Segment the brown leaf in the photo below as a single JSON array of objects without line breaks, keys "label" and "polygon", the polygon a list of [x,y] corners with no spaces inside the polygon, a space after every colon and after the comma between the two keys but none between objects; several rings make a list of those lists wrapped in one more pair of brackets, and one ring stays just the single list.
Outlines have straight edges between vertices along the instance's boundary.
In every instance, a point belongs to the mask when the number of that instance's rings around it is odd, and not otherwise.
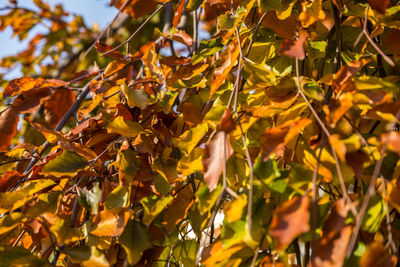
[{"label": "brown leaf", "polygon": [[368,157],[365,153],[360,150],[355,151],[347,152],[345,156],[347,165],[348,165],[353,169],[355,173],[357,178],[360,178],[363,172],[363,164],[368,161]]},{"label": "brown leaf", "polygon": [[302,60],[305,58],[305,48],[306,42],[309,36],[308,32],[304,30],[300,30],[298,38],[296,40],[286,39],[283,41],[280,47],[280,53],[281,55],[285,55],[289,57],[296,58]]},{"label": "brown leaf", "polygon": [[24,177],[25,176],[17,171],[7,171],[0,179],[0,192],[5,192],[11,187],[15,185],[18,181]]},{"label": "brown leaf", "polygon": [[391,256],[382,244],[381,242],[374,242],[370,244],[369,244],[366,249],[359,261],[361,267],[379,266],[380,267],[392,267],[396,266],[396,264],[397,260],[395,256]]},{"label": "brown leaf", "polygon": [[389,47],[393,52],[396,55],[400,55],[400,30],[395,29],[391,29],[386,36],[384,44]]},{"label": "brown leaf", "polygon": [[[157,2],[156,2],[152,0],[132,0],[122,11],[129,14],[131,16],[136,19],[141,17],[145,15],[151,11],[157,6]],[[112,0],[110,4],[111,7],[111,5],[116,7],[120,9],[124,4],[127,1],[131,1],[129,0]]]},{"label": "brown leaf", "polygon": [[233,150],[227,137],[226,133],[222,131],[218,131],[210,142],[206,146],[204,153],[203,160],[202,159],[204,170],[204,179],[208,186],[211,191],[215,189],[218,183],[220,176],[229,157],[233,154]]},{"label": "brown leaf", "polygon": [[[126,63],[129,62],[129,58],[117,50],[115,50],[106,55],[109,57],[123,61]],[[101,53],[103,54],[108,52],[114,49],[114,47],[104,44],[98,41],[95,45],[96,50]]]},{"label": "brown leaf", "polygon": [[12,139],[16,135],[17,131],[17,127],[19,119],[19,115],[17,111],[12,107],[10,107],[0,113],[0,150],[6,150],[11,144]]},{"label": "brown leaf", "polygon": [[194,104],[188,101],[183,103],[182,108],[183,118],[186,123],[190,126],[192,127],[202,122],[203,116],[201,109]]},{"label": "brown leaf", "polygon": [[309,222],[310,214],[308,210],[310,204],[310,200],[308,196],[298,197],[300,196],[296,196],[291,199],[285,202],[273,212],[273,217],[270,226],[269,233],[273,238],[275,242],[277,249],[282,250],[294,240],[299,234],[305,233],[309,231]]},{"label": "brown leaf", "polygon": [[389,6],[390,2],[389,0],[368,0],[369,5],[375,10],[382,14],[385,14],[386,12],[387,7]]},{"label": "brown leaf", "polygon": [[75,95],[73,91],[66,89],[58,89],[55,93],[51,95],[49,99],[45,103],[44,108],[45,118],[46,122],[53,128],[55,127],[72,105],[75,100]]},{"label": "brown leaf", "polygon": [[288,39],[292,39],[296,36],[297,26],[298,23],[295,17],[295,16],[292,15],[287,18],[283,20],[280,20],[277,16],[275,11],[268,11],[266,16],[262,22],[262,26],[266,27],[274,31],[277,36],[283,38]]},{"label": "brown leaf", "polygon": [[268,129],[265,132],[260,138],[261,149],[265,152],[264,157],[268,157],[271,153],[275,153],[281,150],[283,147],[285,145],[303,129],[312,122],[311,120],[306,118],[302,118],[290,121],[285,123],[274,128]]},{"label": "brown leaf", "polygon": [[189,61],[189,59],[184,57],[180,57],[173,55],[172,56],[164,57],[159,60],[160,64],[166,65],[171,67],[174,66],[188,63]]},{"label": "brown leaf", "polygon": [[227,134],[234,130],[236,127],[236,122],[233,120],[231,111],[230,109],[226,109],[223,114],[220,121],[220,126],[221,130],[225,132]]},{"label": "brown leaf", "polygon": [[315,252],[312,257],[311,266],[321,267],[325,266],[332,267],[339,267],[343,265],[346,250],[352,231],[352,226],[344,224],[349,210],[349,205],[346,205],[344,199],[338,199],[335,203],[329,214],[325,220],[322,230],[322,236],[315,244]]},{"label": "brown leaf", "polygon": [[363,61],[358,61],[350,62],[346,65],[340,68],[340,70],[336,73],[332,82],[332,86],[336,93],[343,91],[351,91],[355,89],[355,87],[354,83],[352,79],[357,72],[366,64],[369,62],[366,60],[361,60]]},{"label": "brown leaf", "polygon": [[174,33],[172,36],[172,40],[176,41],[191,47],[193,44],[193,40],[191,36],[186,33],[186,32],[182,30],[179,30],[175,32]]}]

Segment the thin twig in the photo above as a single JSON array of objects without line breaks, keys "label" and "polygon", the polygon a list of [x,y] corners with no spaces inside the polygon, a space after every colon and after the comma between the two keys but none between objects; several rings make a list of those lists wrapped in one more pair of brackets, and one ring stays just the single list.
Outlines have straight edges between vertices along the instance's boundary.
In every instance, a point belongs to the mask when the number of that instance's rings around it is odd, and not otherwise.
[{"label": "thin twig", "polygon": [[367,29],[368,16],[369,10],[369,4],[367,4],[363,27],[362,31],[355,41],[354,46],[356,46],[360,40],[363,34],[367,39],[368,41],[382,57],[390,66],[394,67],[395,65],[395,64],[392,59],[385,54],[375,43],[370,36]]},{"label": "thin twig", "polygon": [[[330,141],[331,135],[327,128],[320,118],[316,111],[315,110],[312,106],[308,99],[305,95],[301,87],[301,84],[299,72],[299,67],[298,60],[296,57],[296,71],[297,81],[298,91],[308,106],[318,123],[325,134],[328,138]],[[338,159],[336,151],[333,145],[331,145],[332,153],[334,158],[335,164],[336,169],[339,180],[340,185],[343,192],[343,195],[346,201],[350,204],[350,208],[353,214],[353,215],[357,216],[358,213],[353,203],[348,195],[345,185],[340,165],[339,164],[339,159]]]},{"label": "thin twig", "polygon": [[83,55],[83,57],[84,59],[87,55],[96,44],[103,36],[111,27],[117,19],[122,12],[122,10],[133,0],[128,0],[123,3],[123,5],[119,8],[118,12],[113,19],[103,30],[100,34],[92,44],[85,52]]},{"label": "thin twig", "polygon": [[249,45],[246,51],[245,57],[248,57],[249,54],[252,46],[256,38],[257,34],[258,31],[260,26],[264,19],[267,14],[267,12],[263,13],[263,14],[259,20],[253,33],[253,35]]},{"label": "thin twig", "polygon": [[128,42],[144,27],[153,17],[155,15],[166,5],[160,5],[147,19],[143,22],[129,38],[125,41],[120,44],[114,48],[110,50],[103,54],[102,55],[104,56],[109,54],[113,52],[121,47]]}]

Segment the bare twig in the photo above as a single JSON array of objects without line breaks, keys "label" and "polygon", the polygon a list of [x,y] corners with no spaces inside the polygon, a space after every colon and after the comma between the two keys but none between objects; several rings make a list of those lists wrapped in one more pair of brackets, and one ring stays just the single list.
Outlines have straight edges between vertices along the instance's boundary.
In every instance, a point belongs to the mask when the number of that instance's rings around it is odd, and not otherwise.
[{"label": "bare twig", "polygon": [[363,34],[367,39],[368,41],[382,57],[390,66],[394,67],[395,65],[395,64],[392,59],[385,54],[375,43],[370,36],[367,29],[368,18],[369,8],[369,4],[367,4],[365,15],[362,32],[360,34],[357,38],[354,44],[354,46],[356,46],[360,40]]},{"label": "bare twig", "polygon": [[104,56],[109,54],[113,52],[121,47],[132,39],[147,23],[166,5],[160,5],[147,19],[143,22],[129,38],[125,41],[120,44],[114,48],[110,50],[103,54],[102,55]]},{"label": "bare twig", "polygon": [[[331,135],[327,128],[320,118],[316,111],[315,110],[312,106],[308,99],[305,95],[301,87],[301,84],[299,72],[299,67],[298,60],[296,57],[296,71],[297,81],[298,91],[308,106],[318,123],[325,134],[328,138],[330,141]],[[343,192],[343,195],[346,201],[350,204],[350,208],[352,212],[356,217],[358,213],[347,192],[347,190],[345,186],[343,177],[341,169],[335,148],[331,145],[332,153],[334,158],[335,164],[336,169],[339,180],[340,185]]]}]

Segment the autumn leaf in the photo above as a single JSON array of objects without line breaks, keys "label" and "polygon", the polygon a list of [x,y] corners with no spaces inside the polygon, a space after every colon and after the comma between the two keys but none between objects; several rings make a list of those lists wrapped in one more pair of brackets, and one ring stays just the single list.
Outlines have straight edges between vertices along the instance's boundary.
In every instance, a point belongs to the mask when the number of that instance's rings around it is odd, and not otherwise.
[{"label": "autumn leaf", "polygon": [[280,54],[285,55],[289,57],[296,58],[302,60],[305,58],[305,48],[306,42],[309,36],[306,30],[300,30],[299,33],[298,38],[294,40],[286,39],[285,39],[281,45],[280,50]]},{"label": "autumn leaf", "polygon": [[385,14],[386,12],[387,7],[390,5],[390,1],[388,0],[368,0],[369,5],[374,9],[377,11],[382,14]]},{"label": "autumn leaf", "polygon": [[350,208],[348,204],[345,204],[344,199],[339,199],[334,204],[328,216],[325,220],[322,230],[322,237],[315,243],[315,253],[312,257],[312,266],[342,266],[345,256],[346,249],[352,233],[352,225],[346,225],[345,219]]},{"label": "autumn leaf", "polygon": [[269,229],[269,233],[274,239],[277,249],[282,250],[296,238],[300,234],[308,232],[310,227],[309,224],[310,213],[309,212],[310,199],[306,196],[302,197],[295,196],[290,200],[285,202],[279,207],[274,211],[272,220]]},{"label": "autumn leaf", "polygon": [[395,266],[398,259],[394,256],[390,256],[386,248],[379,242],[373,242],[367,246],[366,250],[362,256],[359,261],[360,266],[362,267],[373,266],[373,265],[378,266]]},{"label": "autumn leaf", "polygon": [[13,108],[9,108],[4,110],[0,113],[0,150],[6,150],[11,144],[13,138],[17,133],[17,127],[19,119],[18,115],[19,115],[17,111]]},{"label": "autumn leaf", "polygon": [[226,133],[222,131],[218,131],[207,145],[203,157],[203,165],[205,170],[204,175],[204,179],[208,186],[211,192],[215,189],[219,181],[219,177],[224,169],[226,162],[233,153],[233,149],[232,149]]}]

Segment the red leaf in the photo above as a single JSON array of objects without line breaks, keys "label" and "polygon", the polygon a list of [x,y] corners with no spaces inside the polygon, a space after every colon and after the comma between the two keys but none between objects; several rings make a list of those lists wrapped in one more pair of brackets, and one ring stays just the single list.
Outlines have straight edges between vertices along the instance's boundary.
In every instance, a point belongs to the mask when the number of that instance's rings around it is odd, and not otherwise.
[{"label": "red leaf", "polygon": [[285,39],[281,45],[280,50],[280,54],[285,55],[289,57],[296,58],[302,60],[305,58],[305,43],[309,36],[307,32],[308,31],[301,30],[300,29],[298,39],[294,40]]},{"label": "red leaf", "polygon": [[310,200],[308,196],[298,197],[300,196],[296,196],[291,199],[285,202],[273,212],[273,218],[270,227],[269,233],[274,239],[276,243],[277,249],[282,250],[296,238],[300,234],[305,233],[309,231],[309,221],[310,215],[308,210],[309,208]]},{"label": "red leaf", "polygon": [[204,173],[204,179],[208,186],[211,191],[215,189],[217,185],[225,164],[229,157],[233,154],[233,150],[227,137],[226,133],[222,131],[218,131],[213,138],[211,142],[208,143],[204,152],[206,156],[203,156],[203,165],[205,170]]},{"label": "red leaf", "polygon": [[368,2],[372,8],[379,12],[379,13],[384,14],[386,13],[386,10],[390,3],[390,1],[388,0],[368,0]]},{"label": "red leaf", "polygon": [[24,177],[25,176],[17,171],[7,171],[4,175],[4,176],[0,178],[0,192],[5,192],[11,187],[15,185],[18,181]]}]

